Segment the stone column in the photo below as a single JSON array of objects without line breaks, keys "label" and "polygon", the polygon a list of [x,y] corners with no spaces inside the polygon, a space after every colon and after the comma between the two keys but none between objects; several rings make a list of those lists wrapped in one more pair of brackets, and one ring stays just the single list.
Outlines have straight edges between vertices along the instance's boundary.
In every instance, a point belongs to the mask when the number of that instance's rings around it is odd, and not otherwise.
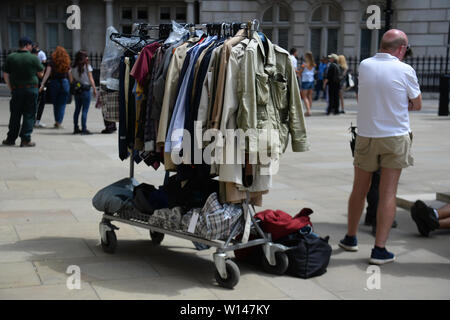
[{"label": "stone column", "polygon": [[114,25],[114,21],[113,16],[114,18],[113,9],[113,0],[104,0],[105,2],[105,6],[106,12],[105,10],[106,18],[106,28],[107,28]]},{"label": "stone column", "polygon": [[187,4],[186,19],[186,23],[195,23],[195,11],[194,0],[185,0],[185,1]]},{"label": "stone column", "polygon": [[[72,50],[74,54],[78,51],[81,50],[81,30],[75,29],[73,30],[72,31]],[[80,1],[78,0],[72,0],[72,4],[75,5],[79,6],[80,5]],[[83,24],[81,24],[81,28],[83,28]],[[67,26],[63,26],[66,28],[67,28]]]}]

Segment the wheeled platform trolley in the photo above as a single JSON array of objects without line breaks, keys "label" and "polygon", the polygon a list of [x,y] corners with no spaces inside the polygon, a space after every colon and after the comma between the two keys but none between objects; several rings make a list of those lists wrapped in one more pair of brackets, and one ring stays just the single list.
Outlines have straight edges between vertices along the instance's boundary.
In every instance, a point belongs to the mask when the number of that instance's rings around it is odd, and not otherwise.
[{"label": "wheeled platform trolley", "polygon": [[[262,263],[265,270],[274,274],[284,274],[288,267],[288,258],[285,252],[288,248],[280,244],[273,243],[270,234],[263,232],[259,225],[254,217],[255,212],[253,206],[249,205],[249,195],[247,192],[247,198],[242,205],[244,217],[251,219],[251,233],[256,233],[259,238],[243,242],[234,238],[238,235],[238,224],[235,225],[229,236],[225,241],[217,240],[208,240],[191,233],[180,231],[167,230],[156,226],[150,225],[148,221],[149,215],[140,212],[135,208],[132,210],[125,210],[114,213],[104,213],[101,221],[99,225],[99,230],[101,238],[101,246],[104,251],[111,254],[116,251],[117,243],[116,231],[120,229],[111,223],[115,221],[146,229],[148,229],[153,244],[158,245],[163,241],[165,234],[218,248],[213,255],[213,258],[216,270],[215,274],[215,278],[220,286],[231,289],[239,283],[240,271],[236,263],[228,257],[227,252],[250,247],[262,245],[263,253]],[[134,164],[132,160],[130,162],[130,177],[133,178],[134,172]]]}]

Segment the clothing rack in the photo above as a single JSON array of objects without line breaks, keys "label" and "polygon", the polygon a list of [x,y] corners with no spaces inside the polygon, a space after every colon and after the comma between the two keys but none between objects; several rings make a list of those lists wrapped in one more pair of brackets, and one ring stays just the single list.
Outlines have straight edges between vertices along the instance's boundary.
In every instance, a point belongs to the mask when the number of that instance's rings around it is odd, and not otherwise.
[{"label": "clothing rack", "polygon": [[[238,266],[227,257],[227,252],[235,250],[257,246],[262,246],[263,252],[263,264],[268,271],[277,274],[282,274],[288,269],[288,259],[285,252],[288,248],[280,244],[273,243],[270,234],[264,233],[254,217],[255,212],[254,208],[250,203],[250,193],[247,189],[242,206],[244,221],[244,233],[241,240],[236,240],[238,229],[237,223],[232,229],[229,236],[224,242],[204,239],[195,234],[164,229],[149,224],[147,217],[140,217],[139,213],[127,219],[117,213],[105,212],[99,226],[102,247],[105,252],[114,253],[117,243],[117,239],[114,231],[119,229],[110,222],[115,221],[148,229],[152,240],[154,244],[160,244],[166,234],[200,243],[212,247],[216,247],[217,251],[212,255],[216,269],[215,277],[220,286],[232,288],[238,283],[240,275]],[[111,40],[133,53],[138,54],[134,49],[135,45],[152,39],[148,34],[148,30],[158,30],[160,40],[167,38],[172,30],[172,24],[151,25],[144,23],[134,24],[137,34],[130,34],[114,33],[109,36]],[[259,21],[255,19],[246,23],[236,22],[227,23],[187,24],[181,25],[189,30],[192,37],[196,30],[204,30],[207,35],[217,35],[221,37],[232,36],[242,29],[247,30],[247,36],[251,39],[255,31],[259,29]],[[130,164],[129,179],[135,184],[134,176],[135,154],[135,147],[133,143],[129,146],[130,154]],[[124,45],[117,39],[121,37],[140,39],[134,46],[130,48]],[[251,232],[258,234],[260,238],[249,240],[249,236]]]},{"label": "clothing rack", "polygon": [[[197,30],[206,30],[207,34],[217,34],[217,31],[220,35],[225,34],[226,30],[234,34],[240,29],[245,29],[249,38],[252,38],[254,32],[259,30],[260,22],[256,19],[254,19],[245,23],[239,22],[205,23],[207,24],[180,24],[185,28]],[[168,30],[172,31],[172,24],[166,24],[152,25],[145,23],[137,23],[133,25],[137,31],[138,29],[138,34],[130,35],[131,34],[113,33],[110,35],[110,39],[125,48],[130,50],[130,48],[124,46],[117,41],[117,38],[122,37],[137,37],[141,40],[147,40],[151,37],[147,35],[149,30],[162,30],[166,31]],[[132,148],[130,158],[130,178],[134,178],[134,159],[133,155],[135,150]],[[247,204],[249,201],[249,197],[247,194]]]}]

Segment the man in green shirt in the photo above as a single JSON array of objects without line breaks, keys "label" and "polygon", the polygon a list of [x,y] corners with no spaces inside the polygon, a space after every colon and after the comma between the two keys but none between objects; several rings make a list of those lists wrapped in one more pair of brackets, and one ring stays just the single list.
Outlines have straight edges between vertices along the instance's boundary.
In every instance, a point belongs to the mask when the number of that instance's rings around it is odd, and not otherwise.
[{"label": "man in green shirt", "polygon": [[[11,91],[9,130],[6,138],[3,142],[3,145],[13,146],[18,136],[20,135],[21,141],[20,147],[34,147],[35,143],[31,141],[31,135],[34,125],[37,105],[38,91],[38,76],[42,78],[44,68],[37,57],[31,54],[32,46],[32,41],[28,38],[24,37],[19,40],[19,51],[9,54],[3,68],[5,81]],[[23,116],[22,128],[20,123]]]}]

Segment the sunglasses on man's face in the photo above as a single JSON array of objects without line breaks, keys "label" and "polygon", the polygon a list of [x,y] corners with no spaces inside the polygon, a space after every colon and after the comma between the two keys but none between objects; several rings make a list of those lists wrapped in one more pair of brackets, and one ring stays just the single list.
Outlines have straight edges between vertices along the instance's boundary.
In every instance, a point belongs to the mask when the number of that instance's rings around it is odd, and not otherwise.
[{"label": "sunglasses on man's face", "polygon": [[404,58],[411,57],[413,55],[412,50],[409,44],[408,46],[407,44],[405,53]]}]

